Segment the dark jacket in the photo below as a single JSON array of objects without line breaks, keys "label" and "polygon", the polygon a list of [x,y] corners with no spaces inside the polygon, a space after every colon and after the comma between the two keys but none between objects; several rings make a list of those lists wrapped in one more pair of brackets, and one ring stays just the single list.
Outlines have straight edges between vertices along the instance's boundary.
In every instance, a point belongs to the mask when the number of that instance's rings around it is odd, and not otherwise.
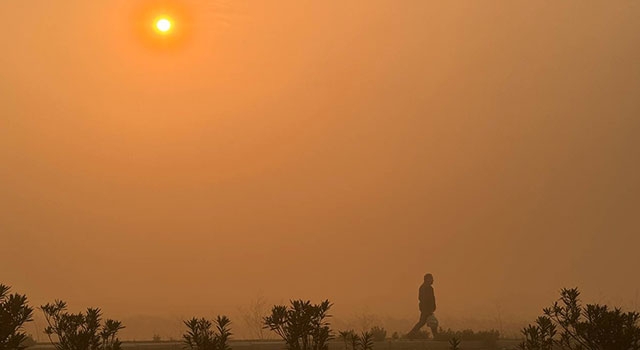
[{"label": "dark jacket", "polygon": [[436,310],[436,304],[435,299],[434,290],[432,286],[424,283],[419,287],[419,296],[418,296],[420,303],[419,305],[421,312],[432,313]]}]

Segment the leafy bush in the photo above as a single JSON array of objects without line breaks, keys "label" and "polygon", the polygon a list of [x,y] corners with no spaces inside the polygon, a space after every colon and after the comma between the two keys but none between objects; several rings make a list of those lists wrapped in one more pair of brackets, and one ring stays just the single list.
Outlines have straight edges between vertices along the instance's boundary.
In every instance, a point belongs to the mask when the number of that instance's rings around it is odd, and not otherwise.
[{"label": "leafy bush", "polygon": [[534,325],[530,325],[521,331],[525,338],[519,347],[524,350],[549,350],[556,346],[561,349],[572,350],[639,350],[640,346],[640,314],[636,312],[624,312],[618,308],[610,309],[607,305],[589,304],[583,306],[579,299],[580,293],[577,288],[567,289],[561,289],[561,296],[552,306],[543,310],[544,315],[539,317]]},{"label": "leafy bush", "polygon": [[374,326],[369,332],[371,333],[374,341],[383,341],[386,339],[387,335],[387,331],[382,327]]},{"label": "leafy bush", "polygon": [[358,350],[373,350],[374,343],[373,342],[373,337],[372,333],[368,332],[364,332],[359,338],[358,345],[359,346]]},{"label": "leafy bush", "polygon": [[373,334],[370,332],[364,332],[360,335],[356,334],[352,329],[347,331],[339,331],[339,339],[343,339],[345,346],[345,350],[373,350],[374,343]]},{"label": "leafy bush", "polygon": [[339,331],[338,336],[338,338],[344,342],[345,346],[345,350],[349,350],[350,345],[352,350],[353,350],[357,343],[353,340],[357,337],[358,337],[356,333],[352,330],[349,330],[345,331]]},{"label": "leafy bush", "polygon": [[461,340],[458,338],[454,337],[449,340],[450,348],[450,350],[461,350],[460,343],[461,345]]},{"label": "leafy bush", "polygon": [[332,339],[330,324],[325,320],[329,317],[328,312],[332,305],[327,299],[319,304],[313,304],[309,301],[297,300],[291,302],[290,307],[282,305],[277,305],[272,308],[271,315],[264,318],[264,327],[273,331],[285,341],[289,350],[328,350],[328,340]]},{"label": "leafy bush", "polygon": [[521,349],[538,350],[552,350],[554,346],[554,339],[557,332],[556,327],[552,322],[550,318],[541,316],[537,318],[535,325],[530,325],[522,330],[525,337],[525,339],[520,346]]},{"label": "leafy bush", "polygon": [[9,294],[10,287],[0,284],[0,350],[11,349],[24,349],[28,346],[27,342],[28,338],[26,334],[22,332],[24,323],[32,321],[33,309],[27,305],[27,296],[16,294]]},{"label": "leafy bush", "polygon": [[[183,336],[183,341],[188,349],[199,350],[229,350],[231,349],[227,342],[232,334],[230,328],[231,320],[225,316],[218,316],[213,322],[203,318],[199,319],[193,318],[184,322],[188,329],[186,333]],[[211,328],[215,325],[215,329]]]},{"label": "leafy bush", "polygon": [[[121,349],[121,343],[117,337],[117,333],[125,327],[118,321],[108,319],[101,325],[101,320],[102,314],[100,309],[96,308],[88,308],[86,313],[82,313],[72,314],[67,312],[67,306],[65,302],[57,300],[52,304],[47,304],[40,307],[43,312],[48,325],[43,332],[48,335],[51,342],[57,350],[117,350]],[[57,342],[51,337],[56,336]]]}]

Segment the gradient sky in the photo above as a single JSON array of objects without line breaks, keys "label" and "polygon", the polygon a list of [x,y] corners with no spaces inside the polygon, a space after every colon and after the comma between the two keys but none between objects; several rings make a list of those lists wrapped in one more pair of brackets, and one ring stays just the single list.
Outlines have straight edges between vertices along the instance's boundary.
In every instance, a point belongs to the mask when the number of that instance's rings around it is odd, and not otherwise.
[{"label": "gradient sky", "polygon": [[640,221],[640,2],[630,1],[322,1],[187,0],[170,5],[178,11],[183,35],[167,45],[141,31],[142,14],[161,6],[161,2],[121,0],[2,0],[0,12],[0,281],[27,295],[35,306],[60,297],[77,309],[92,305],[102,307],[107,315],[189,315],[231,312],[261,293],[273,303],[291,298],[332,299],[338,315],[363,311],[412,320],[417,317],[416,292],[425,271],[434,273],[440,315],[446,319],[491,317],[498,308],[509,318],[527,320],[552,301],[562,286],[581,286],[587,301],[609,301],[625,306],[638,306]]}]

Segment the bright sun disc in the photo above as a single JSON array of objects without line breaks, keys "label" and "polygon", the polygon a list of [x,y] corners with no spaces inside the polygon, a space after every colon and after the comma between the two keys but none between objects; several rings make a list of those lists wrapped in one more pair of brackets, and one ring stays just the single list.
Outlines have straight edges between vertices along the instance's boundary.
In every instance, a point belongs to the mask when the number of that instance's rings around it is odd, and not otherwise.
[{"label": "bright sun disc", "polygon": [[171,23],[168,19],[159,19],[156,23],[156,28],[161,32],[168,32],[171,28],[172,24]]}]

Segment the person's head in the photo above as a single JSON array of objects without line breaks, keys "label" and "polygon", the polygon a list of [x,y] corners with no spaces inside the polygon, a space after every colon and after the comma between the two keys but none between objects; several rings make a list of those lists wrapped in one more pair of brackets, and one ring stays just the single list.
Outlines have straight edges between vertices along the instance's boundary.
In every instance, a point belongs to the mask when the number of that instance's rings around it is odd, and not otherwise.
[{"label": "person's head", "polygon": [[433,275],[430,273],[428,273],[424,275],[424,282],[428,284],[432,284],[434,281]]}]

